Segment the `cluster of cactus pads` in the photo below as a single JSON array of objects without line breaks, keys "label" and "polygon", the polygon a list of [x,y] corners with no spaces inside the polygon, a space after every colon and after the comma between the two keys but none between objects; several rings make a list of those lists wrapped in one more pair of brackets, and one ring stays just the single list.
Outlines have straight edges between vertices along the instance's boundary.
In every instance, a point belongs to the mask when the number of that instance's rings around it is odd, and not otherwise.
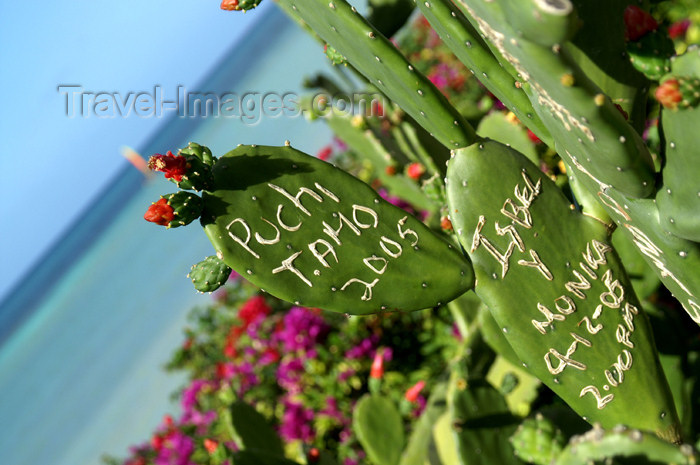
[{"label": "cluster of cactus pads", "polygon": [[[499,142],[500,131],[476,130],[445,97],[384,35],[397,29],[385,21],[369,21],[345,0],[276,0],[284,10],[317,34],[334,63],[345,63],[394,103],[392,143],[387,146],[370,126],[359,126],[348,118],[330,117],[328,123],[343,139],[379,166],[385,184],[418,203],[427,198],[415,185],[391,174],[398,162],[395,147],[412,146],[402,153],[427,168],[425,190],[431,202],[442,202],[446,233],[433,230],[345,171],[290,147],[240,146],[217,158],[206,148],[192,143],[177,154],[155,155],[149,164],[185,190],[163,197],[150,208],[145,219],[173,228],[199,219],[217,254],[195,265],[189,274],[198,290],[211,292],[225,282],[231,268],[272,295],[297,304],[350,314],[419,310],[446,304],[472,289],[489,310],[477,325],[490,345],[502,347],[501,355],[539,379],[595,428],[566,445],[546,419],[539,416],[516,431],[501,395],[485,384],[474,361],[464,359],[433,405],[428,431],[445,428],[463,463],[587,463],[607,457],[636,457],[634,463],[695,463],[696,457],[689,446],[676,447],[683,441],[676,405],[661,365],[648,318],[632,286],[611,237],[617,227],[622,243],[633,244],[694,321],[700,325],[700,147],[696,134],[700,124],[700,49],[692,47],[678,57],[660,25],[647,13],[626,1],[514,0],[431,0],[416,2],[419,9],[459,60],[534,134],[561,156],[575,203],[507,138]],[[404,437],[386,442],[393,406],[375,395],[357,406],[358,435],[377,465],[410,464],[403,451]],[[660,104],[661,153],[651,155],[642,137],[651,87]],[[241,0],[222,4],[224,9],[248,9],[258,4]],[[505,453],[501,459],[479,454],[479,443]],[[405,18],[406,2],[385,2]],[[421,444],[441,449],[445,436]]]}]

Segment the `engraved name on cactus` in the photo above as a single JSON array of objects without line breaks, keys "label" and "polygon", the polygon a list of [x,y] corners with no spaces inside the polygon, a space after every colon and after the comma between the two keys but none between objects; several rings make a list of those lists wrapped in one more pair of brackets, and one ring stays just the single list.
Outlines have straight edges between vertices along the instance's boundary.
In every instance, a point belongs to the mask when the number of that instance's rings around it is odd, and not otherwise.
[{"label": "engraved name on cactus", "polygon": [[[633,366],[633,357],[630,349],[634,349],[634,344],[630,339],[635,329],[634,322],[634,316],[638,314],[639,310],[625,299],[625,292],[619,280],[613,279],[612,270],[607,270],[601,281],[606,285],[607,290],[599,295],[602,305],[598,305],[592,316],[594,320],[600,316],[604,308],[619,309],[624,324],[619,323],[615,330],[616,339],[623,347],[615,362],[607,369],[603,373],[608,384],[603,385],[603,390],[608,392],[611,388],[618,387],[624,380],[624,373]],[[594,397],[598,409],[602,409],[615,398],[613,393],[602,396],[599,389],[593,385],[588,385],[581,389],[580,398],[590,393]],[[589,333],[596,334],[604,327],[601,323],[593,327],[590,320],[586,320],[586,326]]]},{"label": "engraved name on cactus", "polygon": [[[328,238],[319,238],[307,244],[307,248],[323,268],[331,269],[333,258],[339,264],[336,248],[342,246],[346,233],[361,236],[363,230],[376,229],[379,224],[379,214],[373,209],[364,205],[353,204],[347,216],[338,210],[331,215],[338,221],[336,226],[331,225],[331,220],[321,222],[323,228],[320,232]],[[290,225],[281,218],[286,205],[278,204],[273,222],[261,216],[261,220],[270,226],[273,232],[264,235],[257,231],[253,232],[248,222],[242,218],[234,218],[226,227],[227,234],[249,254],[256,259],[261,259],[262,248],[280,243],[283,231],[294,233],[302,228],[303,221]],[[404,246],[398,240],[403,240],[412,247],[416,247],[419,241],[419,234],[406,226],[408,214],[397,221],[396,230],[398,236],[395,240],[383,234],[379,239],[378,244],[379,250],[362,260],[365,266],[375,275],[383,275],[389,266],[390,260],[398,258],[402,255]],[[333,192],[316,182],[313,188],[301,187],[294,195],[282,187],[268,182],[269,188],[280,194],[304,215],[311,217],[312,213],[302,201],[310,198],[321,204],[326,198],[341,204],[341,199]],[[298,250],[282,261],[279,266],[271,270],[272,274],[288,271],[292,273],[308,286],[313,288],[313,277],[295,266],[295,262],[305,250]],[[343,291],[355,284],[360,285],[362,289],[361,300],[368,301],[372,299],[372,289],[379,281],[379,277],[367,282],[358,278],[350,278],[339,289]],[[312,276],[321,276],[321,270],[315,269]],[[341,239],[341,233],[346,230]]]},{"label": "engraved name on cactus", "polygon": [[633,237],[633,242],[643,255],[649,258],[653,264],[659,269],[661,278],[669,278],[679,286],[679,288],[688,294],[688,298],[684,299],[677,296],[688,313],[695,322],[700,324],[700,305],[695,301],[696,297],[668,268],[662,259],[663,251],[641,230],[635,226],[629,223],[632,219],[628,213],[623,210],[622,206],[606,192],[610,187],[599,180],[583,167],[572,154],[566,151],[574,166],[598,185],[600,190],[597,194],[602,203],[611,209],[611,211],[620,216],[618,220],[621,224],[629,230]]},{"label": "engraved name on cactus", "polygon": [[[505,278],[509,269],[509,260],[516,247],[522,254],[526,251],[523,241],[515,227],[516,224],[530,230],[532,226],[532,220],[529,208],[532,203],[539,194],[541,187],[541,179],[535,185],[524,170],[522,176],[525,183],[525,188],[517,184],[514,189],[514,196],[520,204],[516,204],[511,198],[507,198],[500,212],[514,223],[501,228],[497,221],[494,225],[496,232],[499,236],[509,235],[511,239],[505,252],[501,252],[481,231],[486,223],[486,219],[483,215],[479,217],[472,241],[471,254],[482,245],[501,264],[501,278]],[[535,268],[548,280],[552,280],[552,275],[535,250],[528,250],[532,261],[520,259],[517,263],[522,266]]]}]

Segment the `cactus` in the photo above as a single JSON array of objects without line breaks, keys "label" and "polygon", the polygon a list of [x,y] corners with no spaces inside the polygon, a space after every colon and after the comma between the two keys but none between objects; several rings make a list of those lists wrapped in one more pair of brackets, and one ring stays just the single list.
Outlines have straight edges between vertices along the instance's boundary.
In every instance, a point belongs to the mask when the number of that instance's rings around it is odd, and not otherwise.
[{"label": "cactus", "polygon": [[514,454],[509,438],[516,428],[517,420],[509,411],[505,401],[498,391],[483,379],[471,377],[457,368],[453,373],[448,392],[448,402],[452,423],[452,433],[455,439],[460,463],[474,465],[491,465],[495,463],[506,465],[511,464],[518,465],[522,463]]},{"label": "cactus", "polygon": [[176,193],[170,194],[163,196],[149,208],[144,217],[147,221],[166,226],[168,228],[175,228],[186,225],[199,218],[202,211],[202,201],[200,197],[194,194],[180,191]]},{"label": "cactus", "polygon": [[[199,191],[211,188],[211,167],[205,160],[209,158],[203,153],[198,153],[196,149],[190,148],[180,152],[185,154],[174,155],[170,152],[164,155],[157,154],[149,158],[148,165],[152,170],[157,171],[164,172],[166,178],[177,184],[178,187],[182,189]],[[190,155],[190,151],[196,152]]]},{"label": "cactus", "polygon": [[447,0],[438,0],[430,2],[416,2],[421,11],[440,35],[443,40],[453,51],[463,64],[468,67],[497,98],[516,114],[519,119],[523,121],[527,120],[531,128],[541,140],[549,140],[549,133],[532,107],[522,88],[522,83],[508,73],[504,67],[510,64],[498,61],[488,49],[482,38],[466,19],[460,10]]},{"label": "cactus", "polygon": [[200,292],[212,292],[216,290],[226,283],[232,271],[221,259],[215,256],[210,256],[192,266],[188,276],[192,281],[195,288]]},{"label": "cactus", "polygon": [[533,418],[529,418],[523,421],[511,438],[511,443],[517,456],[529,463],[540,465],[550,465],[560,454],[566,444],[566,439],[563,433],[555,424],[538,412]]},{"label": "cactus", "polygon": [[[337,168],[288,147],[241,146],[218,159],[195,143],[178,154],[157,155],[150,164],[183,189],[202,190],[201,222],[218,255],[193,268],[199,283],[213,272],[221,283],[228,265],[261,288],[289,302],[354,314],[433,307],[447,302],[462,335],[463,360],[453,361],[448,413],[434,408],[410,443],[421,457],[400,456],[404,440],[394,404],[375,393],[358,402],[355,421],[357,434],[373,462],[382,465],[423,461],[435,447],[444,463],[520,463],[506,440],[518,422],[500,393],[484,381],[487,371],[499,371],[499,384],[507,396],[516,384],[498,363],[521,364],[589,422],[603,425],[564,448],[555,427],[541,418],[527,420],[514,439],[520,457],[538,463],[575,463],[631,456],[644,462],[694,463],[693,451],[668,444],[681,442],[679,420],[648,321],[627,275],[644,298],[652,293],[660,280],[700,325],[700,226],[696,137],[700,53],[693,47],[682,57],[668,58],[672,51],[662,29],[650,15],[622,0],[605,2],[525,0],[427,0],[417,6],[456,55],[517,118],[563,160],[559,172],[568,175],[571,198],[520,153],[486,137],[510,144],[537,162],[538,152],[519,129],[498,113],[483,119],[476,132],[427,77],[423,76],[378,29],[390,34],[394,27],[375,15],[374,26],[344,0],[277,0],[282,7],[327,44],[326,52],[361,73],[373,87],[393,101],[383,119],[331,115],[329,124],[359,156],[369,159],[384,186],[435,212],[441,205],[443,230],[454,232],[465,253],[411,216],[382,200],[375,191]],[[647,115],[648,79],[662,81],[654,95],[661,104],[661,173],[641,135]],[[678,405],[684,406],[681,369],[685,358],[663,357]],[[468,319],[453,299],[473,287],[485,305]],[[152,221],[174,228],[175,210],[164,198],[153,205]],[[527,414],[536,381],[532,381],[516,413]],[[629,248],[636,247],[650,266],[646,268]],[[423,129],[443,146],[426,143]],[[233,463],[242,463],[254,456],[238,454]],[[446,149],[455,150],[446,170]],[[625,272],[615,247],[630,268]],[[405,1],[396,1],[397,8],[410,8]],[[636,430],[612,429],[622,423]],[[426,180],[422,192],[414,180]]]},{"label": "cactus", "polygon": [[697,48],[673,60],[673,73],[678,76],[686,74],[689,78],[676,78],[678,98],[673,100],[673,105],[662,110],[662,123],[664,134],[666,163],[663,170],[663,185],[656,195],[656,199],[663,226],[676,236],[696,242],[700,242],[700,217],[697,213],[700,209],[700,187],[697,182],[700,176],[700,170],[698,162],[700,158],[700,149],[694,137],[697,129],[700,125],[700,107],[697,102],[700,98],[700,67],[697,63],[700,52]]},{"label": "cactus", "polygon": [[216,160],[211,151],[208,147],[203,146],[194,142],[190,142],[186,147],[180,150],[178,154],[184,156],[190,155],[195,157],[199,159],[206,165],[212,166]]},{"label": "cactus", "polygon": [[556,465],[585,465],[595,460],[610,459],[614,457],[628,457],[634,460],[633,463],[641,465],[647,464],[692,465],[697,464],[700,457],[689,445],[674,446],[650,434],[637,430],[618,427],[606,431],[596,425],[592,430],[583,435],[574,437],[555,462]]},{"label": "cactus", "polygon": [[221,9],[229,11],[246,11],[254,8],[258,6],[261,0],[222,0]]},{"label": "cactus", "polygon": [[[531,84],[525,88],[535,109],[556,142],[557,149],[563,157],[563,152],[569,152],[578,159],[581,165],[604,183],[613,185],[622,192],[632,197],[647,197],[654,188],[653,167],[649,153],[641,138],[626,122],[623,116],[601,91],[579,68],[567,50],[559,45],[545,47],[521,37],[509,24],[498,4],[491,2],[468,2],[460,0],[456,3],[479,28],[500,54],[508,59],[522,79]],[[558,7],[571,13],[566,1],[556,2]],[[559,20],[568,24],[570,20],[562,14]]]},{"label": "cactus", "polygon": [[[599,421],[609,427],[622,423],[653,431],[670,440],[678,440],[679,427],[674,405],[657,359],[649,326],[616,255],[607,241],[607,229],[598,222],[575,211],[554,184],[522,155],[492,140],[458,151],[448,168],[447,190],[452,222],[460,240],[472,261],[476,278],[475,291],[486,304],[524,365],[588,421]],[[647,405],[647,412],[640,412],[634,407],[640,403]]]},{"label": "cactus", "polygon": [[403,433],[402,421],[399,412],[394,404],[387,398],[377,394],[366,395],[359,400],[353,412],[353,429],[372,462],[377,465],[398,465],[405,441]]},{"label": "cactus", "polygon": [[308,0],[301,2],[290,0],[277,0],[287,8],[290,8],[326,42],[341,54],[378,89],[395,102],[436,138],[450,148],[466,146],[475,140],[473,129],[426,77],[417,72],[399,51],[378,30],[373,27],[349,4],[345,1]]},{"label": "cactus", "polygon": [[[414,310],[431,307],[444,303],[463,293],[473,285],[473,276],[470,264],[451,244],[447,243],[409,214],[385,201],[373,190],[353,177],[329,164],[287,147],[242,146],[221,157],[213,168],[215,190],[203,193],[204,210],[202,220],[205,231],[224,262],[252,282],[280,298],[300,304],[355,314],[363,314],[391,309]],[[416,269],[442,270],[428,275],[415,274]],[[419,292],[395,293],[396,286]]]}]

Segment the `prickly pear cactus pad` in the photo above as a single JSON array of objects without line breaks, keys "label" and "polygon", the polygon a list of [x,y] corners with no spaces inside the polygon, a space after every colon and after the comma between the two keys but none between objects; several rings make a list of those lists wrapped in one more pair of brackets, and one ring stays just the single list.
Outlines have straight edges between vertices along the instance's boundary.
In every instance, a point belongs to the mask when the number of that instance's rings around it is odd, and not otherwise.
[{"label": "prickly pear cactus pad", "polygon": [[411,215],[383,200],[373,189],[340,169],[289,147],[241,146],[218,159],[212,171],[215,189],[203,194],[204,209],[202,223],[220,258],[250,281],[279,298],[299,304],[354,314],[365,314],[388,310],[417,310],[448,302],[472,287],[474,278],[470,263],[457,249],[443,240]]},{"label": "prickly pear cactus pad", "polygon": [[672,441],[678,440],[678,422],[672,398],[658,361],[649,325],[616,254],[609,244],[605,226],[575,210],[550,179],[521,154],[497,142],[486,141],[465,149],[457,150],[448,167],[447,190],[452,222],[462,244],[472,261],[476,278],[475,291],[488,307],[523,364],[589,422],[600,422],[608,428],[620,423],[652,431]]}]

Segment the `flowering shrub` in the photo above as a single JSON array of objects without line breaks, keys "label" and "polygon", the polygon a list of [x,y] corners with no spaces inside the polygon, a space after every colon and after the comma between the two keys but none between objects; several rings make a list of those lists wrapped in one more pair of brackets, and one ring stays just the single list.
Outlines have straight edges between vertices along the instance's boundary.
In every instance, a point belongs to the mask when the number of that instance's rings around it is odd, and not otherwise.
[{"label": "flowering shrub", "polygon": [[289,456],[301,456],[312,448],[330,451],[345,465],[355,465],[365,456],[351,428],[353,404],[369,390],[370,373],[374,364],[374,379],[380,382],[373,388],[399,402],[406,396],[410,408],[404,408],[405,427],[421,412],[430,389],[429,379],[433,379],[444,370],[459,341],[444,308],[433,315],[428,311],[405,314],[392,313],[366,317],[346,317],[287,304],[260,292],[239,277],[233,277],[227,286],[215,294],[211,305],[194,310],[190,316],[193,325],[185,330],[185,341],[169,362],[168,370],[186,371],[191,382],[179,393],[181,413],[178,417],[167,416],[156,430],[149,442],[133,448],[124,465],[186,465],[209,462],[223,448],[233,451],[238,449],[228,433],[226,410],[234,400],[241,399],[252,405],[274,424],[277,432],[287,445]]}]

